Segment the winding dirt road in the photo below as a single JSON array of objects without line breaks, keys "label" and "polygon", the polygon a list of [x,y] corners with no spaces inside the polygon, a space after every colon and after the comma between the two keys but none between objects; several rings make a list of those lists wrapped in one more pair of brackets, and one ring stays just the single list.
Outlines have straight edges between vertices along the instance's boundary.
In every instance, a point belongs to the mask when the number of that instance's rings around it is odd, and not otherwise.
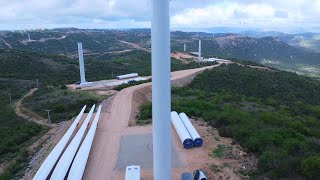
[{"label": "winding dirt road", "polygon": [[[147,83],[124,89],[117,94],[116,93],[110,108],[102,110],[101,118],[97,130],[90,154],[83,179],[124,179],[124,171],[115,170],[120,147],[121,136],[126,135],[141,134],[152,133],[152,126],[147,126],[139,127],[141,126],[129,127],[128,125],[132,111],[132,96],[135,91],[148,86],[151,86],[151,83]],[[179,79],[202,71],[206,69],[210,69],[219,66],[221,64],[194,69],[184,70],[171,73],[171,80]],[[147,170],[142,170],[142,179],[152,179],[152,169]],[[180,178],[180,173],[173,170],[173,175],[174,179]]]},{"label": "winding dirt road", "polygon": [[[36,123],[40,125],[50,126],[50,127],[54,126],[51,124],[47,124],[48,120],[43,118],[35,113],[23,107],[22,103],[24,99],[32,95],[33,95],[34,92],[38,90],[38,88],[33,88],[35,89],[32,89],[19,100],[16,104],[15,109],[15,113],[19,116],[23,118]],[[27,114],[23,113],[26,112],[27,112]]]}]

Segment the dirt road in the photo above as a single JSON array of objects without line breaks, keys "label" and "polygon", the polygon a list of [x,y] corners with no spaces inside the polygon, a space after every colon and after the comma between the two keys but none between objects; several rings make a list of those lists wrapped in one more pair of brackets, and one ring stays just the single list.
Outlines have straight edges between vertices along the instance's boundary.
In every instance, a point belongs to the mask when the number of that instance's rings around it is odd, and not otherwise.
[{"label": "dirt road", "polygon": [[[151,85],[151,83],[147,83],[124,89],[117,94],[115,96],[110,108],[103,110],[99,124],[97,130],[84,175],[84,179],[124,179],[124,172],[115,170],[115,166],[117,162],[118,155],[120,147],[120,141],[122,136],[125,135],[141,134],[152,133],[152,129],[151,126],[137,127],[129,127],[128,125],[132,109],[132,97],[133,93],[137,90]],[[172,73],[171,79],[174,80],[185,77],[190,75],[204,70],[213,68],[220,65],[215,65],[201,68],[178,71]],[[152,179],[152,169],[148,169],[150,170],[142,171],[142,178],[147,179]],[[175,179],[181,175],[177,173],[172,175],[176,178]]]},{"label": "dirt road", "polygon": [[34,92],[38,90],[39,89],[36,88],[32,89],[17,102],[15,108],[15,113],[19,116],[30,121],[32,121],[40,125],[43,125],[52,127],[53,125],[47,123],[48,121],[48,120],[43,118],[35,113],[23,107],[22,103],[24,99],[28,97],[29,96],[31,96]]},{"label": "dirt road", "polygon": [[[127,49],[125,50],[115,51],[102,53],[98,53],[96,54],[100,54],[93,59],[96,59],[107,54],[119,54],[127,52],[131,52],[132,50]],[[93,55],[91,54],[85,54],[88,55]]]},{"label": "dirt road", "polygon": [[5,39],[0,38],[0,40],[2,40],[6,45],[7,46],[11,49],[12,49],[12,47],[9,43],[4,40]]},{"label": "dirt road", "polygon": [[21,40],[20,42],[25,45],[26,45],[31,42],[38,42],[43,43],[50,40],[62,40],[66,38],[68,36],[63,35],[60,37],[45,38],[40,38],[39,40],[35,40],[31,39],[29,42],[29,39],[25,40]]}]

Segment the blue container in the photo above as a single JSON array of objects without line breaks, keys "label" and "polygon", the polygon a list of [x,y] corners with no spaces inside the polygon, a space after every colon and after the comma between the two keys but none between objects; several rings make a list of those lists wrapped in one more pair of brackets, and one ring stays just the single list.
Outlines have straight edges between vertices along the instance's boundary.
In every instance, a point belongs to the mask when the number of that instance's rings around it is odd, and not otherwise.
[{"label": "blue container", "polygon": [[203,144],[203,142],[202,138],[196,138],[193,142],[193,146],[196,147],[201,147]]},{"label": "blue container", "polygon": [[188,138],[189,139],[185,139],[183,142],[183,147],[187,149],[191,149],[192,148],[194,143],[193,140]]}]

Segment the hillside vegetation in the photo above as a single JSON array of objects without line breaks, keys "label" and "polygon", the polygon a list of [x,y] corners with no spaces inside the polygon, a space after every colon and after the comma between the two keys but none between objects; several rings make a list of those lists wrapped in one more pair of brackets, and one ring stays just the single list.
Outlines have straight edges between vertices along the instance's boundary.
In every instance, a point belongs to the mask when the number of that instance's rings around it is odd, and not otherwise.
[{"label": "hillside vegetation", "polygon": [[[186,43],[188,52],[194,52],[198,51],[198,39],[202,39],[202,52],[205,57],[215,56],[223,58],[235,58],[243,60],[257,61],[261,62],[265,59],[269,61],[279,62],[281,63],[319,65],[320,53],[314,53],[319,51],[319,34],[297,34],[271,33],[262,34],[258,36],[253,34],[248,33],[248,35],[256,37],[241,36],[236,34],[225,34],[227,33],[216,34],[213,38],[211,33],[199,33],[199,37],[196,32],[187,32],[175,31],[171,33],[172,40],[171,42],[173,51],[183,51],[183,44]],[[132,45],[121,42],[124,41],[137,44],[141,47],[151,48],[151,33],[150,29],[114,30],[86,30],[80,29],[68,28],[66,29],[56,29],[39,31],[19,32],[5,32],[0,34],[0,38],[6,41],[13,49],[17,49],[37,52],[51,54],[63,54],[69,56],[77,55],[77,41],[83,42],[85,53],[90,54],[92,58],[108,56],[107,52],[111,52],[136,49]],[[0,48],[10,48],[2,41],[0,41]],[[31,37],[31,42],[28,42],[28,33]],[[312,49],[312,51],[305,51],[305,49]]]},{"label": "hillside vegetation", "polygon": [[[287,34],[279,32],[246,32],[245,36],[237,34],[219,33],[215,33],[213,38],[212,33],[197,32],[189,32],[173,31],[171,34],[171,47],[173,51],[183,51],[183,44],[186,43],[188,52],[198,52],[198,40],[202,38],[202,55],[205,57],[215,57],[227,59],[234,59],[254,61],[285,70],[297,72],[306,75],[314,77],[320,77],[320,57],[319,34],[308,33],[300,34]],[[64,55],[70,57],[77,57],[77,41],[83,42],[84,51],[88,59],[103,60],[108,60],[114,57],[128,56],[125,52],[137,50],[137,47],[151,48],[151,29],[110,30],[97,30],[87,29],[63,28],[62,29],[42,30],[24,32],[0,32],[0,48],[10,49],[11,48],[47,54],[55,54]],[[31,37],[31,42],[28,41],[28,33]]]},{"label": "hillside vegetation", "polygon": [[[58,86],[76,82],[80,79],[79,74],[79,70],[78,59],[67,58],[63,56],[53,55],[48,55],[31,52],[15,50],[8,50],[0,49],[0,77],[29,80],[34,80],[38,79],[43,85]],[[151,75],[151,54],[143,51],[130,51],[132,52],[127,52],[120,55],[110,55],[104,60],[94,60],[89,58],[85,58],[86,78],[88,81],[92,81],[115,78],[118,75],[126,74],[134,72],[139,73],[139,75],[146,76]],[[171,70],[173,71],[199,67],[198,63],[194,63],[184,64],[180,61],[172,58],[171,63],[172,67]],[[215,63],[203,63],[202,66],[211,65]]]},{"label": "hillside vegetation", "polygon": [[[250,152],[258,154],[259,159],[259,167],[257,172],[252,172],[251,177],[263,175],[275,178],[303,176],[311,179],[320,177],[319,171],[320,165],[320,120],[320,85],[319,81],[292,73],[280,71],[265,71],[234,65],[229,65],[208,70],[197,76],[189,86],[184,88],[174,88],[172,92],[172,109],[179,112],[186,112],[189,116],[200,117],[219,130],[220,135],[233,138],[236,142],[240,144]],[[147,105],[143,107],[141,117],[151,118],[151,106]]]},{"label": "hillside vegetation", "polygon": [[[59,122],[63,120],[69,120],[78,113],[82,106],[86,104],[89,106],[95,103],[98,103],[107,98],[106,96],[98,96],[93,93],[85,92],[71,92],[67,91],[65,85],[79,81],[79,72],[78,59],[57,55],[47,55],[43,53],[32,52],[13,49],[0,49],[0,130],[0,164],[10,162],[3,175],[0,176],[0,179],[5,179],[18,178],[23,176],[23,168],[27,167],[28,158],[27,147],[46,131],[46,129],[36,124],[16,116],[14,109],[14,103],[31,89],[36,87],[36,79],[39,79],[39,90],[34,93],[34,95],[27,98],[23,101],[23,105],[43,117],[48,118],[45,110],[50,109],[52,122]],[[90,56],[85,57],[87,80],[91,81],[114,78],[118,75],[135,72],[146,76],[151,74],[151,54],[143,51],[133,51],[120,54],[113,54],[104,56],[98,59],[94,59]],[[180,60],[172,59],[172,71],[198,67],[198,63],[183,64]],[[9,92],[11,95],[13,103],[9,105]],[[202,64],[204,66],[213,64],[212,63]]]},{"label": "hillside vegetation", "polygon": [[[313,53],[290,45],[286,43],[275,37],[268,37],[258,38],[248,37],[244,37],[233,35],[227,35],[227,36],[211,38],[202,38],[202,53],[204,57],[218,57],[227,59],[234,58],[242,60],[247,60],[261,62],[264,60],[271,61],[275,61],[283,63],[298,64],[320,65],[320,53]],[[198,52],[198,39],[191,39],[191,41],[187,42],[188,52]],[[176,39],[172,45],[172,50],[183,51],[183,41]]]},{"label": "hillside vegetation", "polygon": [[[25,120],[17,116],[14,111],[12,104],[36,84],[32,81],[12,79],[8,79],[0,78],[0,138],[0,164],[7,162],[9,162],[8,166],[4,174],[0,175],[0,179],[10,179],[17,176],[15,174],[25,167],[28,163],[28,155],[26,147],[35,141],[36,139],[32,137],[41,136],[46,130],[46,129],[34,123]],[[11,93],[13,103],[9,104],[9,99],[8,94]],[[22,176],[23,174],[17,175]]]},{"label": "hillside vegetation", "polygon": [[314,52],[320,53],[320,35],[316,33],[305,33],[301,34],[285,34],[277,36],[283,41],[286,42],[291,45],[298,47],[304,48],[309,51]]},{"label": "hillside vegetation", "polygon": [[50,114],[51,122],[56,123],[62,121],[69,120],[76,116],[84,105],[87,105],[87,112],[93,104],[100,103],[104,98],[106,99],[108,97],[101,97],[96,96],[92,93],[84,91],[79,91],[75,92],[66,90],[66,88],[42,87],[31,96],[26,98],[23,103],[24,107],[36,113],[44,118],[47,118],[47,113],[45,110],[49,109],[51,110]]},{"label": "hillside vegetation", "polygon": [[[88,30],[66,29],[55,30],[51,30],[23,32],[10,32],[6,33],[0,37],[6,41],[12,48],[17,49],[38,52],[50,54],[56,54],[73,55],[77,54],[77,43],[81,41],[84,45],[86,53],[99,53],[113,51],[117,51],[127,49],[133,49],[130,45],[125,44],[118,41],[118,38],[120,38],[127,33],[122,34],[118,34],[118,31],[108,30]],[[0,48],[9,48],[1,40]],[[28,34],[30,34],[31,42],[28,41]]]}]

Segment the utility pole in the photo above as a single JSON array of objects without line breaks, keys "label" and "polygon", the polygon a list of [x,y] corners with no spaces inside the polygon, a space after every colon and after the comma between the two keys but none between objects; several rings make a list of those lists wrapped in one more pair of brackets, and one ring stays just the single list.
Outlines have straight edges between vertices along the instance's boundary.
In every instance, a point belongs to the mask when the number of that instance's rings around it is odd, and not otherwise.
[{"label": "utility pole", "polygon": [[9,98],[10,104],[12,103],[11,94],[10,93],[8,94]]},{"label": "utility pole", "polygon": [[46,110],[48,114],[48,123],[51,124],[50,113],[51,110]]},{"label": "utility pole", "polygon": [[152,21],[151,25],[152,61],[152,95],[153,139],[153,172],[154,180],[171,180],[171,147],[172,143],[171,134],[171,126],[170,122],[171,116],[170,114],[171,110],[171,101],[170,68],[170,25],[169,4],[169,0],[152,0]]},{"label": "utility pole", "polygon": [[36,79],[37,88],[39,88],[39,79]]}]

